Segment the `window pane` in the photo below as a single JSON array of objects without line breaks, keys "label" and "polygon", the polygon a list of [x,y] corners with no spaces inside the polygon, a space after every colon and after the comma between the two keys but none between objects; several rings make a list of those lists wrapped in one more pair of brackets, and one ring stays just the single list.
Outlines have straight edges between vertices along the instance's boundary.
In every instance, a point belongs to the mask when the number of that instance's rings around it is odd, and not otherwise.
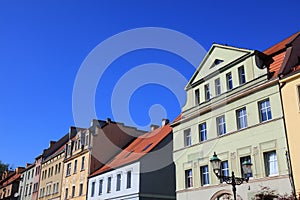
[{"label": "window pane", "polygon": [[207,165],[205,166],[200,167],[201,179],[201,184],[202,186],[205,185],[209,184],[209,174],[208,167]]},{"label": "window pane", "polygon": [[221,94],[221,88],[220,79],[219,78],[215,80],[215,92],[216,96]]},{"label": "window pane", "polygon": [[196,89],[195,92],[195,105],[198,105],[200,102],[200,96],[199,89]]},{"label": "window pane", "polygon": [[127,174],[127,183],[126,188],[131,188],[131,171],[128,171]]},{"label": "window pane", "polygon": [[92,198],[94,196],[95,188],[95,182],[92,182],[91,195]]},{"label": "window pane", "polygon": [[203,123],[199,125],[199,135],[200,141],[204,141],[207,140],[207,134],[206,123]]},{"label": "window pane", "polygon": [[227,73],[229,74],[226,74],[227,88],[227,90],[231,90],[233,88],[232,77],[231,73]]},{"label": "window pane", "polygon": [[261,122],[267,121],[272,119],[272,117],[270,103],[269,99],[259,102],[259,106],[260,118]]},{"label": "window pane", "polygon": [[205,100],[209,100],[210,98],[210,93],[209,84],[208,84],[204,86],[205,92]]},{"label": "window pane", "polygon": [[184,130],[184,143],[185,141],[184,145],[186,146],[190,146],[192,143],[191,133],[190,129],[186,129],[188,130]]},{"label": "window pane", "polygon": [[116,191],[120,191],[121,185],[121,174],[117,174],[117,178]]},{"label": "window pane", "polygon": [[193,186],[192,173],[192,169],[188,169],[190,170],[185,170],[185,178],[186,188],[194,187]]},{"label": "window pane", "polygon": [[268,176],[273,175],[277,175],[278,173],[278,166],[276,153],[275,151],[271,151],[271,152],[264,153],[265,162],[266,174]]},{"label": "window pane", "polygon": [[246,108],[242,108],[242,109],[236,111],[237,119],[237,123],[238,129],[246,128],[248,126],[247,121],[247,117]]},{"label": "window pane", "polygon": [[101,195],[102,194],[103,186],[103,180],[100,180],[99,183],[99,188],[98,195]]},{"label": "window pane", "polygon": [[246,82],[245,71],[243,66],[238,68],[239,77],[239,81],[240,85],[245,83]]},{"label": "window pane", "polygon": [[221,116],[216,119],[217,125],[218,134],[221,135],[222,135],[226,133],[226,127],[225,116],[223,115]]},{"label": "window pane", "polygon": [[228,161],[224,161],[222,162],[221,163],[221,172],[223,176],[229,176],[229,170]]},{"label": "window pane", "polygon": [[[243,168],[242,165],[245,161],[248,162],[252,163],[251,160],[251,156],[244,156],[246,157],[241,157],[240,160],[241,174],[241,176],[246,178],[244,174]],[[253,176],[252,172],[251,174],[248,174],[247,177],[253,177]]]},{"label": "window pane", "polygon": [[107,193],[110,193],[111,191],[111,177],[108,177],[107,186]]}]

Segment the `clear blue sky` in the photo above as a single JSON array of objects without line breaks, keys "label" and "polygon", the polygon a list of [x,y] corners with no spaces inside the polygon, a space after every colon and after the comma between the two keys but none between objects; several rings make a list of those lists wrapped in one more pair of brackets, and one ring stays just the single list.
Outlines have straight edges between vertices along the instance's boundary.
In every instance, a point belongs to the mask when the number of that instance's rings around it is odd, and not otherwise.
[{"label": "clear blue sky", "polygon": [[[1,131],[0,160],[15,167],[25,165],[26,162],[33,162],[35,157],[41,153],[43,149],[47,148],[50,140],[56,140],[68,132],[69,127],[74,125],[72,110],[72,97],[73,87],[77,72],[87,55],[101,42],[114,35],[126,30],[142,27],[162,27],[178,31],[191,37],[208,50],[214,42],[263,51],[270,46],[290,35],[300,30],[299,0],[283,1],[183,1],[166,0],[136,1],[111,0],[103,1],[63,1],[59,0],[27,1],[1,0],[0,5],[0,89],[1,93],[0,104],[0,121]],[[113,62],[99,83],[95,99],[95,105],[98,119],[104,119],[108,117],[114,118],[110,108],[110,101],[113,87],[121,76],[133,67],[139,65],[152,62],[159,63],[173,67],[178,70],[189,80],[194,70],[188,63],[177,56],[166,52],[146,49],[124,55]],[[146,85],[138,89],[132,96],[130,104],[131,113],[137,124],[143,126],[149,123],[148,109],[152,104],[163,104],[167,112],[167,117],[172,120],[180,113],[180,107],[174,95],[163,87],[156,85]],[[89,123],[81,124],[81,126],[88,127]],[[137,78],[143,79],[143,75]],[[159,122],[160,118],[154,120]]]}]

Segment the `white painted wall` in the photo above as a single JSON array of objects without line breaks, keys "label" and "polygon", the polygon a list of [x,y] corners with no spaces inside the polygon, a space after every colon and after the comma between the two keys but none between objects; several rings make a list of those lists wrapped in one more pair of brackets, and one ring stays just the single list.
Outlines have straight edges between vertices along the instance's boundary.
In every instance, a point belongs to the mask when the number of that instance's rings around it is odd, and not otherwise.
[{"label": "white painted wall", "polygon": [[[88,192],[87,199],[90,200],[110,199],[123,200],[128,199],[133,200],[137,200],[139,199],[138,194],[139,196],[140,174],[140,162],[136,162],[129,165],[122,167],[116,169],[99,175],[91,178],[88,181]],[[126,188],[127,178],[127,172],[131,170],[131,188]],[[116,191],[117,178],[117,174],[121,174],[121,187],[120,191]],[[112,177],[111,192],[107,194],[107,183],[108,177]],[[102,193],[103,194],[99,195],[99,181],[103,179],[103,188]],[[92,197],[91,198],[92,184],[94,181],[95,183],[95,187],[94,196]]]}]

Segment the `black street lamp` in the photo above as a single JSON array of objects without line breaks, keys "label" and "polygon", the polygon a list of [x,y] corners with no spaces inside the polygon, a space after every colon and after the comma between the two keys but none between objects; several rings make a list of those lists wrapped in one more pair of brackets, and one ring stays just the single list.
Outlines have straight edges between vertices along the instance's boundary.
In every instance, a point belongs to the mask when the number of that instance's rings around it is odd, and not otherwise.
[{"label": "black street lamp", "polygon": [[248,182],[249,178],[252,173],[252,171],[251,167],[252,163],[248,161],[243,162],[242,165],[243,173],[244,177],[240,178],[239,177],[235,177],[233,170],[232,172],[232,176],[226,176],[222,175],[221,170],[221,160],[218,158],[216,153],[214,151],[214,154],[210,161],[212,165],[213,170],[218,179],[221,179],[228,184],[232,185],[232,189],[234,198],[234,200],[236,200],[236,185],[241,185],[244,181],[247,182]]}]

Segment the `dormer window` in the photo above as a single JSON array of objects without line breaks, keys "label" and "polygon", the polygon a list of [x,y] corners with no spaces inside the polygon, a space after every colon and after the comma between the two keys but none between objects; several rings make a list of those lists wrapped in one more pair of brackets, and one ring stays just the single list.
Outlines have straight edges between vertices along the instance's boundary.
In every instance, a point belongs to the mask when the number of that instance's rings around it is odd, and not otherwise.
[{"label": "dormer window", "polygon": [[210,68],[216,67],[215,66],[220,64],[221,63],[225,61],[220,59],[215,59],[211,67]]}]

